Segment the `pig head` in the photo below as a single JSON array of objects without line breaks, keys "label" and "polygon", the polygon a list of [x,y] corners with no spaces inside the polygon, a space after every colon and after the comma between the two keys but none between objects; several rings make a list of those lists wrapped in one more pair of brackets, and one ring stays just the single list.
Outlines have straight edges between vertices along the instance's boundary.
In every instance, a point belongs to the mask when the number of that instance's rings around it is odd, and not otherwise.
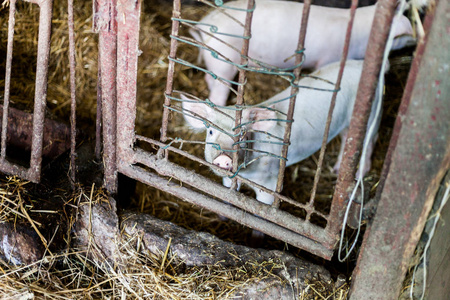
[{"label": "pig head", "polygon": [[[238,150],[239,175],[274,191],[276,187],[283,138],[286,124],[286,114],[288,109],[290,93],[290,87],[282,92],[256,106],[244,107],[239,127],[235,125],[236,106],[221,107],[211,106],[205,102],[200,102],[183,97],[183,109],[185,119],[193,129],[206,129],[205,160],[216,165],[225,170],[231,170],[233,152]],[[301,88],[297,96],[291,133],[291,142],[288,149],[287,166],[294,164],[308,157],[318,150],[321,146],[332,93],[314,89],[334,89],[329,83],[336,80],[339,68],[339,63],[334,63],[319,70],[311,75],[330,81],[328,82],[311,78],[300,79],[299,85],[307,88]],[[329,132],[329,140],[340,134],[344,136],[349,125],[352,113],[363,62],[359,61],[347,61],[340,89],[338,93]],[[272,195],[253,187],[257,200],[270,205],[274,199]],[[224,184],[229,187],[230,180],[225,176]],[[373,136],[367,137],[372,143],[375,138],[376,132]],[[365,160],[370,160],[371,150]],[[373,112],[369,121],[373,121],[374,116]],[[238,145],[237,150],[232,146]],[[335,164],[339,166],[340,160]]]},{"label": "pig head", "polygon": [[[183,109],[185,113],[196,117],[184,116],[193,129],[206,129],[205,146],[205,160],[225,170],[232,171],[232,159],[234,152],[238,151],[238,162],[240,175],[272,190],[276,189],[276,179],[278,174],[279,162],[278,157],[281,150],[282,141],[275,137],[283,136],[284,126],[276,118],[282,118],[275,110],[257,107],[247,108],[242,111],[241,124],[235,134],[235,107],[217,108],[212,108],[208,104],[200,102],[191,102],[183,96]],[[255,190],[259,201],[269,204],[273,203],[273,197],[268,194]],[[225,186],[230,186],[231,182],[226,176],[223,181]],[[201,122],[198,118],[206,120]],[[213,169],[217,175],[222,176],[218,173]],[[235,142],[235,136],[237,136],[237,142]]]},{"label": "pig head", "polygon": [[[257,0],[253,15],[248,56],[250,57],[249,65],[266,68],[295,68],[295,53],[297,46],[303,7],[302,3],[290,1],[267,1]],[[233,64],[239,64],[241,60],[242,37],[244,30],[242,26],[217,8],[202,18],[196,26],[197,30],[190,30],[191,35],[205,46],[200,49],[199,61],[203,60],[208,71],[214,74],[214,78],[208,73],[205,77],[210,93],[209,98],[214,104],[225,106],[230,90],[230,86],[239,69]],[[339,61],[343,50],[346,31],[350,15],[350,9],[333,8],[311,5],[305,44],[303,68],[317,69],[332,62]],[[376,5],[357,8],[350,42],[348,59],[364,59]],[[400,49],[412,41],[413,30],[410,22],[406,17],[402,16],[394,20],[395,26],[393,49]],[[247,5],[247,1],[228,1],[225,6],[237,8],[242,10],[232,10],[230,14],[244,25]],[[218,32],[211,32],[214,25]]]}]

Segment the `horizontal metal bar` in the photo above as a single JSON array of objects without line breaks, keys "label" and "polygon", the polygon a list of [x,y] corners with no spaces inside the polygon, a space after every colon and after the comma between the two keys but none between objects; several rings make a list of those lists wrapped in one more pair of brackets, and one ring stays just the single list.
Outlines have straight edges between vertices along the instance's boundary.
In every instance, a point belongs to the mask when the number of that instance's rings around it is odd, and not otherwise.
[{"label": "horizontal metal bar", "polygon": [[217,212],[226,217],[238,221],[242,224],[284,241],[292,245],[305,250],[323,258],[330,260],[333,254],[333,251],[313,240],[293,232],[287,229],[257,217],[242,210],[211,198],[203,194],[177,184],[170,182],[166,179],[151,173],[139,167],[130,165],[119,164],[120,172],[129,177],[143,182],[158,189],[206,209]]},{"label": "horizontal metal bar", "polygon": [[[238,207],[248,212],[259,216],[304,236],[315,240],[321,243],[328,245],[329,239],[325,233],[324,229],[311,223],[305,221],[288,213],[271,206],[266,205],[253,198],[236,191],[229,189],[221,184],[217,183],[198,174],[191,170],[189,170],[163,159],[158,159],[157,156],[138,148],[135,152],[136,163],[139,163],[151,168],[161,175],[171,177],[181,181],[214,197],[222,200]],[[119,173],[124,171],[119,166]],[[213,210],[214,212],[221,213],[221,211]],[[192,201],[195,202],[194,198]]]},{"label": "horizontal metal bar", "polygon": [[37,174],[34,172],[30,169],[10,162],[4,158],[0,158],[0,167],[1,171],[8,174],[15,175],[17,176],[36,183],[39,182],[40,177],[38,176],[41,174]]}]

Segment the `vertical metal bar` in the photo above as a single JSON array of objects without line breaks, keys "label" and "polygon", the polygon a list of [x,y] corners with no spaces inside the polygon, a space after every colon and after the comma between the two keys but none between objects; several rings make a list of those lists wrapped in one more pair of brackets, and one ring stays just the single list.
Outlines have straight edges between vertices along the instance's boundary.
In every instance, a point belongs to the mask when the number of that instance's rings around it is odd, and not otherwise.
[{"label": "vertical metal bar", "polygon": [[[335,90],[332,97],[329,110],[323,139],[318,162],[317,169],[315,174],[313,187],[309,203],[309,207],[313,208],[316,192],[322,169],[323,162],[327,143],[328,139],[330,126],[335,105],[337,94],[339,89],[343,74],[344,69],[348,54],[351,35],[355,15],[358,4],[358,0],[352,0],[350,11],[350,18],[348,24],[343,52],[341,58],[339,71],[335,86]],[[309,220],[311,215],[310,209],[307,213],[306,219]],[[341,141],[341,143],[345,143],[345,141]]]},{"label": "vertical metal bar", "polygon": [[[304,3],[303,8],[301,25],[298,44],[297,50],[298,52],[296,56],[296,66],[302,61],[303,55],[304,43],[306,35],[310,8],[311,0],[305,0]],[[281,156],[286,158],[288,153],[288,149],[290,142],[290,138],[291,132],[292,122],[287,122],[283,141],[284,144],[281,151]],[[293,118],[296,96],[292,97],[294,95],[298,92],[298,87],[292,87],[291,90],[291,98],[289,100],[289,106],[287,114],[287,120],[292,120]],[[286,168],[286,160],[280,160],[280,165],[276,190],[279,194],[281,192],[283,185],[285,166]],[[301,65],[293,71],[296,78],[299,78],[301,71],[302,67]],[[273,205],[274,207],[278,207],[280,204],[280,198],[275,198]]]},{"label": "vertical metal bar", "polygon": [[101,55],[99,50],[98,55],[98,62],[97,83],[98,81],[97,88],[97,97],[96,120],[96,129],[95,156],[97,160],[101,160],[102,144],[102,88],[101,84],[102,80],[101,71]]},{"label": "vertical metal bar", "polygon": [[53,0],[43,0],[36,3],[40,6],[39,28],[38,39],[37,61],[36,74],[34,107],[33,128],[33,135],[31,151],[30,166],[29,172],[30,180],[39,181],[41,168],[42,157],[43,137],[45,114],[47,91],[48,65],[49,63],[51,36],[52,11]]},{"label": "vertical metal bar", "polygon": [[75,150],[76,144],[76,75],[75,44],[74,26],[73,9],[73,0],[68,0],[68,17],[69,39],[69,50],[70,72],[70,78],[71,100],[71,113],[70,117],[71,131],[70,158],[71,157],[70,175],[72,187],[74,187],[75,182],[76,178],[76,154]]},{"label": "vertical metal bar", "polygon": [[424,41],[419,43],[402,99],[400,112],[396,120],[393,137],[389,147],[390,159],[383,167],[388,169],[375,217],[366,232],[363,245],[353,277],[350,299],[398,299],[404,277],[432,206],[440,183],[450,167],[450,145],[449,141],[450,131],[449,123],[450,117],[450,84],[448,80],[450,73],[449,69],[444,67],[450,60],[450,42],[448,38],[448,26],[450,19],[448,1],[436,1],[436,8],[429,11],[424,24],[427,34]]},{"label": "vertical metal bar", "polygon": [[119,168],[121,163],[130,164],[134,162],[134,153],[133,148],[135,140],[136,99],[137,89],[137,68],[139,52],[139,40],[140,12],[141,4],[140,0],[119,0],[118,7],[118,22],[117,73],[118,106],[117,115],[117,136],[118,162]]},{"label": "vertical metal bar", "polygon": [[[232,160],[233,160],[232,169],[233,173],[236,173],[238,168],[238,152],[239,146],[238,142],[240,138],[239,133],[242,129],[238,127],[241,123],[242,110],[238,109],[235,112],[235,131],[234,142],[233,151],[234,149]],[[253,14],[253,11],[255,7],[255,0],[248,0],[247,6],[247,10],[244,29],[243,37],[251,37],[251,26]],[[241,107],[244,103],[243,95],[244,93],[244,84],[246,80],[246,73],[245,69],[239,69],[239,73],[238,82],[239,82],[236,103],[235,107]],[[240,65],[247,65],[248,61],[248,54],[249,48],[250,38],[244,38],[241,50],[241,56]],[[235,190],[237,186],[237,179],[233,178],[230,188]]]},{"label": "vertical metal bar", "polygon": [[[175,61],[178,44],[178,41],[172,37],[170,46],[169,59],[167,79],[166,85],[164,106],[161,131],[161,137],[160,139],[164,144],[167,140],[167,130],[169,115],[169,111],[168,107],[170,107],[171,103],[169,96],[171,96],[172,91],[173,87],[173,81],[175,69]],[[180,0],[174,0],[173,4],[172,19],[172,30],[171,35],[176,37],[178,35],[180,23],[177,19],[181,18],[181,5]],[[168,153],[166,150],[165,155],[166,159]]]},{"label": "vertical metal bar", "polygon": [[355,104],[344,150],[344,154],[339,173],[330,211],[330,219],[326,228],[329,235],[335,238],[343,219],[343,208],[348,196],[348,190],[354,183],[354,177],[365,134],[367,124],[370,113],[373,98],[377,85],[378,77],[383,57],[384,50],[389,33],[395,10],[396,2],[391,0],[380,0],[377,5],[366,53],[361,77],[365,80],[360,80],[356,97],[357,101]]},{"label": "vertical metal bar", "polygon": [[4,102],[3,107],[2,126],[1,145],[1,158],[2,160],[6,158],[7,131],[10,92],[11,74],[12,66],[13,41],[14,37],[15,16],[16,6],[16,0],[11,0],[9,4],[10,5],[9,18],[8,30],[7,53],[6,65],[5,80]]},{"label": "vertical metal bar", "polygon": [[[102,91],[102,66],[101,51],[99,45],[98,56],[98,60],[97,83],[97,97],[96,120],[96,136],[95,155],[97,160],[101,160],[102,144],[102,98],[103,100]],[[100,10],[98,0],[93,0],[93,29],[92,27],[93,32],[99,33],[102,26],[105,21],[101,19],[101,15],[99,10]]]},{"label": "vertical metal bar", "polygon": [[99,63],[101,70],[101,82],[102,110],[103,140],[103,144],[104,180],[106,189],[112,194],[117,193],[117,178],[116,155],[116,98],[117,100],[116,85],[117,41],[116,0],[98,0],[94,2],[94,31],[99,31],[99,55],[100,59]]}]

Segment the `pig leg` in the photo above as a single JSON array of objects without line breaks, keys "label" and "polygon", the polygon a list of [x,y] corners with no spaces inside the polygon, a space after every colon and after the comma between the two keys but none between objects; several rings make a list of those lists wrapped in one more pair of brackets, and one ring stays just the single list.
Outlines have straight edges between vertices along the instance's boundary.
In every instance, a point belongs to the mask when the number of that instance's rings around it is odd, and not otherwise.
[{"label": "pig leg", "polygon": [[[270,176],[266,178],[248,178],[251,180],[271,190],[275,191],[276,189],[277,177],[274,177]],[[274,200],[274,196],[263,191],[256,187],[252,187],[255,192],[257,200],[265,204],[270,205],[272,204]],[[262,172],[264,176],[265,171],[262,171]]]},{"label": "pig leg", "polygon": [[[221,106],[225,106],[229,95],[230,91],[231,84],[227,82],[224,82],[219,79],[214,79],[211,75],[207,74],[206,73],[205,78],[210,92],[209,95],[209,99],[215,104]],[[232,80],[234,77],[235,73],[232,75],[226,77],[232,77],[230,78],[224,78],[222,75],[221,77],[228,80]]]},{"label": "pig leg", "polygon": [[333,172],[337,174],[340,168],[341,162],[342,162],[343,154],[347,137],[348,129],[349,128],[347,128],[340,132],[341,141],[340,150],[338,156],[337,161],[333,168]]},{"label": "pig leg", "polygon": [[208,86],[209,92],[210,90],[209,99],[215,104],[221,106],[225,106],[230,92],[231,85],[229,81],[233,80],[237,73],[237,68],[234,66],[228,63],[220,61],[208,55],[205,60],[206,67],[209,71],[217,76],[217,80],[211,75],[209,73],[205,74],[205,80]]},{"label": "pig leg", "polygon": [[[231,187],[232,181],[233,180],[227,177],[223,177],[222,182],[224,186],[228,188]],[[222,221],[227,221],[228,219],[228,218],[221,215],[219,215],[219,219]],[[237,183],[237,187],[236,190],[239,191],[241,187],[241,183],[238,179]]]},{"label": "pig leg", "polygon": [[[230,186],[231,188],[232,183],[232,179],[231,179],[227,177],[223,177],[222,181],[224,186],[229,188]],[[241,183],[238,179],[237,183],[237,187],[236,190],[239,191],[241,187]]]}]

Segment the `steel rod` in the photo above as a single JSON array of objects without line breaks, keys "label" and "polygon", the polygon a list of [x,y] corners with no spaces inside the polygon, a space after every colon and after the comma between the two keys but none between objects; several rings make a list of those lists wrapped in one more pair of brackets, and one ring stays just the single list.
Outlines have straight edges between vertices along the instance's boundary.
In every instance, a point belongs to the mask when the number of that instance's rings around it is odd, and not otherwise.
[{"label": "steel rod", "polygon": [[[311,4],[311,0],[305,0],[304,2],[302,16],[300,31],[297,49],[296,60],[295,64],[300,66],[294,70],[294,74],[296,79],[298,79],[300,75],[302,67],[301,62],[303,58],[303,53],[306,35],[310,9]],[[288,150],[290,143],[291,130],[293,122],[286,122],[286,126],[284,135],[283,140],[283,144],[281,152],[281,157],[287,158]],[[295,103],[296,97],[292,95],[298,94],[298,87],[292,85],[291,92],[291,97],[289,100],[289,105],[286,119],[292,121],[295,107]],[[279,194],[283,187],[284,176],[286,165],[286,160],[281,159],[279,165],[279,169],[276,190]],[[273,205],[275,207],[279,207],[280,203],[280,198],[275,198]]]},{"label": "steel rod", "polygon": [[31,181],[38,182],[40,179],[42,157],[43,138],[47,92],[48,66],[49,64],[51,36],[52,15],[53,1],[51,0],[43,0],[38,2],[40,9],[37,57],[34,106],[33,115],[33,136],[31,150],[29,177]]},{"label": "steel rod", "polygon": [[3,106],[2,124],[3,124],[2,130],[1,141],[1,157],[3,161],[6,157],[7,133],[8,116],[9,108],[11,78],[12,62],[13,46],[14,34],[15,18],[16,4],[16,0],[11,0],[9,3],[10,8],[9,15],[8,31],[7,50],[6,64],[5,81],[4,101]]},{"label": "steel rod", "polygon": [[[168,107],[170,107],[171,103],[169,96],[171,96],[173,88],[173,84],[175,68],[175,64],[176,54],[178,46],[178,41],[172,37],[170,45],[169,59],[168,68],[165,96],[163,115],[162,121],[161,134],[161,142],[167,142],[167,129],[170,111],[169,111]],[[172,23],[172,30],[171,35],[177,37],[178,35],[180,23],[177,19],[181,18],[181,5],[180,0],[173,0]],[[167,157],[167,151],[165,156]]]},{"label": "steel rod", "polygon": [[[248,58],[249,44],[251,39],[246,37],[251,37],[251,28],[253,13],[255,6],[255,0],[248,0],[247,7],[244,29],[243,37],[244,37],[242,44],[240,66],[247,66],[248,62]],[[232,169],[233,173],[236,173],[238,169],[239,149],[240,148],[239,141],[241,137],[239,133],[240,133],[242,129],[239,125],[241,124],[242,110],[236,108],[235,115],[235,130],[233,139],[234,143],[233,150],[234,150],[232,158]],[[239,69],[238,85],[236,103],[237,108],[241,107],[244,103],[244,84],[246,81],[246,70],[243,68]],[[231,189],[235,190],[237,186],[237,179],[233,178],[230,188]]]},{"label": "steel rod", "polygon": [[335,216],[327,223],[327,229],[330,236],[337,237],[336,233],[340,231],[342,221],[344,212],[343,208],[348,197],[348,191],[354,184],[354,177],[366,131],[368,121],[376,88],[378,83],[378,76],[380,71],[383,55],[394,14],[396,2],[389,0],[380,0],[377,5],[367,48],[361,76],[364,80],[360,80],[356,97],[356,100],[346,140],[343,157],[340,168],[330,211],[330,215]]},{"label": "steel rod", "polygon": [[[314,179],[313,187],[309,203],[310,206],[313,207],[316,193],[322,169],[323,162],[324,158],[329,135],[330,126],[335,105],[337,96],[340,86],[349,50],[349,47],[353,25],[355,15],[358,4],[358,0],[352,0],[350,11],[350,18],[348,24],[345,38],[345,42],[341,58],[339,71],[335,86],[335,90],[333,93],[328,114],[327,119],[324,135],[317,165],[316,173]],[[309,220],[311,215],[309,213],[306,219]],[[342,139],[341,143],[346,143]]]},{"label": "steel rod", "polygon": [[68,0],[68,17],[69,39],[69,50],[70,72],[70,80],[71,102],[71,108],[70,123],[71,127],[70,150],[70,176],[72,187],[76,186],[75,185],[76,179],[76,158],[77,156],[75,148],[76,148],[76,69],[75,46],[74,21],[73,10],[73,0]]}]

